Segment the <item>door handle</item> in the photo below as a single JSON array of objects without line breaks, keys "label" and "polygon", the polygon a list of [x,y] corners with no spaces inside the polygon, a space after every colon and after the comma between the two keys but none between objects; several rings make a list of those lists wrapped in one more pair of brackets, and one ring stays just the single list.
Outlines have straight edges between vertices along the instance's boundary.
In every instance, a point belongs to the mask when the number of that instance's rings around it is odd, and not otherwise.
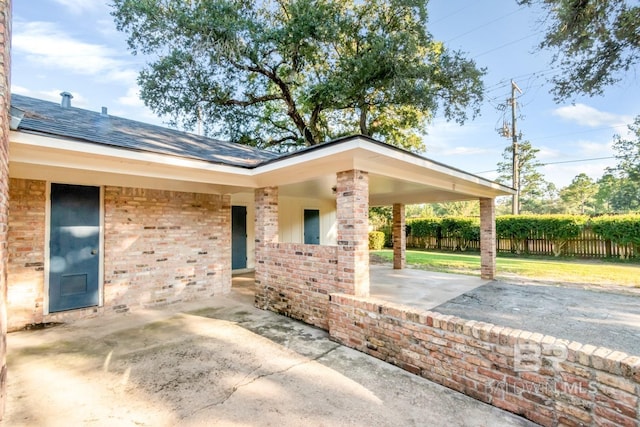
[{"label": "door handle", "polygon": [[95,255],[99,252],[98,251],[97,249],[93,249],[92,251],[91,249],[91,255]]}]

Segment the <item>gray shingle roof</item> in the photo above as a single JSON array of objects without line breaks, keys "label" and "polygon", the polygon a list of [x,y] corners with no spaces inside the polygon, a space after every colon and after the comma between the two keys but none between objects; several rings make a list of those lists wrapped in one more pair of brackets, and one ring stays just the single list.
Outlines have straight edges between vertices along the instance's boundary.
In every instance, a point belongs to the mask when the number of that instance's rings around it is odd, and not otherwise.
[{"label": "gray shingle roof", "polygon": [[19,95],[11,94],[11,105],[25,112],[25,116],[20,123],[18,130],[28,131],[53,136],[69,138],[86,142],[133,150],[166,154],[206,161],[213,163],[252,168],[261,163],[278,157],[278,154],[235,143],[227,142],[118,117],[73,107],[63,108],[60,104]]}]

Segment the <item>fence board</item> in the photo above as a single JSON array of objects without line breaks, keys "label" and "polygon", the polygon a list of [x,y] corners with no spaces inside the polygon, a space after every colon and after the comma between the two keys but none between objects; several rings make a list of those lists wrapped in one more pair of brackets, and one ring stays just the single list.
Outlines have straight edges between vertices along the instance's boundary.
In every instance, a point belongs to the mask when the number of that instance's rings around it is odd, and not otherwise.
[{"label": "fence board", "polygon": [[[629,245],[620,245],[601,238],[589,228],[585,228],[579,236],[567,241],[562,251],[562,256],[586,258],[604,258],[608,257],[627,258],[639,258],[640,248]],[[416,237],[409,234],[407,241],[407,248],[454,250],[458,249],[459,243],[458,239],[452,236],[432,237]],[[522,248],[525,253],[535,255],[553,256],[554,243],[542,235],[532,232]],[[516,252],[519,245],[509,239],[498,239],[496,241],[496,249],[498,253],[511,253]],[[480,245],[479,239],[466,242],[466,251],[479,251]]]}]

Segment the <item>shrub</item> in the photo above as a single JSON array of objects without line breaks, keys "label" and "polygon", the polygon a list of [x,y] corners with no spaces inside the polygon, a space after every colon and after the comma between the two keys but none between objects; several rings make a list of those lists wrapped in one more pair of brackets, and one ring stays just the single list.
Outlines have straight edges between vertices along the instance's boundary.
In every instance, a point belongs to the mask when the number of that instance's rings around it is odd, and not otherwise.
[{"label": "shrub", "polygon": [[441,218],[431,217],[425,218],[419,218],[411,219],[407,220],[407,224],[411,232],[411,236],[420,238],[429,237],[439,237],[441,232]]},{"label": "shrub", "polygon": [[621,253],[622,258],[628,257],[630,253],[629,247],[634,245],[637,247],[640,243],[640,215],[636,214],[629,214],[625,215],[608,215],[592,218],[590,224],[594,232],[604,239],[609,240],[619,245],[626,246],[626,253]]},{"label": "shrub", "polygon": [[442,219],[441,224],[442,235],[446,235],[453,237],[457,240],[456,249],[462,251],[466,250],[470,241],[479,240],[480,236],[480,230],[479,219],[475,218],[461,217],[446,217]]},{"label": "shrub", "polygon": [[513,248],[517,254],[527,250],[527,239],[532,238],[544,238],[552,242],[553,250],[555,256],[559,256],[566,246],[568,240],[579,236],[583,230],[587,221],[587,217],[579,215],[507,215],[496,218],[496,233],[498,238],[507,239],[511,239]]},{"label": "shrub", "polygon": [[381,250],[383,247],[385,243],[385,233],[381,231],[372,231],[370,232],[369,233],[369,249],[372,250]]}]

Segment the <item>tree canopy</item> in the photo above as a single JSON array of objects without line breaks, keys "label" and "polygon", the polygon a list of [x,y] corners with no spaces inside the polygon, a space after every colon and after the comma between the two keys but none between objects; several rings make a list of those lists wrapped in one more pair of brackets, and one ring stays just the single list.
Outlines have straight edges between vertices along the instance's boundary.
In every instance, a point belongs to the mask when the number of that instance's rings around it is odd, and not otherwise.
[{"label": "tree canopy", "polygon": [[551,79],[555,86],[553,91],[557,100],[563,100],[577,94],[598,95],[603,93],[604,88],[620,80],[626,71],[635,69],[640,59],[640,6],[637,1],[629,0],[517,0],[518,4],[538,5],[546,11],[547,15],[543,22],[547,26],[545,38],[538,47],[554,51],[552,64],[559,67],[559,72]]},{"label": "tree canopy", "polygon": [[640,116],[635,118],[634,123],[628,126],[629,132],[629,137],[623,137],[617,134],[614,138],[614,142],[613,146],[618,163],[617,166],[609,171],[615,174],[617,178],[616,183],[611,195],[611,200],[612,208],[617,211],[627,211],[640,209]]},{"label": "tree canopy", "polygon": [[593,181],[586,173],[581,173],[572,180],[571,184],[564,188],[560,192],[560,196],[565,205],[565,212],[574,214],[577,213],[582,214],[593,213],[596,202],[595,196],[598,192],[598,184]]},{"label": "tree canopy", "polygon": [[[548,192],[552,192],[556,189],[546,181],[543,175],[538,169],[543,165],[537,158],[537,154],[540,150],[533,147],[530,141],[523,141],[518,146],[519,179],[520,189],[519,187],[521,210],[524,212],[538,212],[537,203],[545,197]],[[497,163],[497,171],[499,174],[497,181],[506,185],[511,186],[513,173],[513,145],[508,145],[503,152],[503,161]]]},{"label": "tree canopy", "polygon": [[113,0],[113,15],[118,29],[128,34],[128,44],[134,54],[140,52],[153,58],[138,77],[141,99],[156,113],[170,117],[173,123],[192,129],[201,119],[208,134],[246,144],[285,150],[301,145],[312,145],[347,134],[360,133],[406,148],[421,149],[423,129],[438,110],[447,118],[461,122],[478,112],[483,93],[482,70],[460,52],[449,50],[426,30],[427,19],[426,0],[146,0]]}]

